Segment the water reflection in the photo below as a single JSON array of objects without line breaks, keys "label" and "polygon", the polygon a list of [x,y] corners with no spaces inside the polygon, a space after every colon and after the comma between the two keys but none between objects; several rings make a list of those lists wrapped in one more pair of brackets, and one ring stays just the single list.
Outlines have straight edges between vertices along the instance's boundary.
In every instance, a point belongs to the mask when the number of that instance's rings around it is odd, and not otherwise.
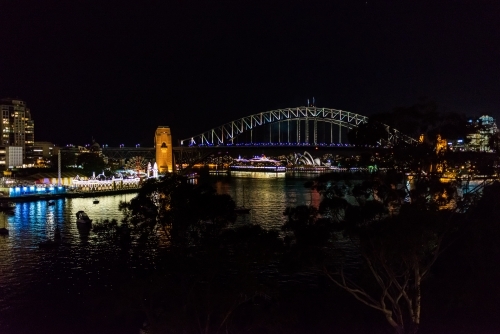
[{"label": "water reflection", "polygon": [[287,206],[307,205],[316,204],[318,193],[304,187],[305,179],[289,178],[265,179],[235,178],[224,177],[216,179],[215,183],[215,187],[218,193],[231,195],[238,205],[244,205],[251,208],[250,214],[238,216],[237,221],[238,224],[249,223],[259,224],[266,228],[280,229],[285,222],[286,218],[283,214],[284,210]]},{"label": "water reflection", "polygon": [[[80,244],[83,235],[84,241],[88,241],[89,233],[78,229],[76,225],[76,212],[83,209],[94,222],[110,219],[122,220],[122,214],[118,208],[120,202],[132,199],[136,194],[126,194],[114,196],[101,196],[99,204],[93,204],[93,198],[57,199],[53,205],[48,205],[48,201],[42,201],[18,203],[13,215],[0,214],[0,225],[4,224],[9,230],[10,236],[0,238],[0,245],[5,249],[16,249],[23,250],[37,248],[40,242],[49,239],[53,239],[56,228],[60,230],[63,241],[70,244],[74,243]],[[304,187],[304,179],[252,179],[223,177],[211,180],[218,193],[231,195],[239,205],[244,204],[251,209],[251,214],[238,217],[238,223],[254,223],[261,224],[267,228],[280,228],[285,221],[283,211],[288,206],[319,204],[319,194]],[[3,252],[0,256],[1,263],[8,263],[12,257],[8,256]]]},{"label": "water reflection", "polygon": [[[96,287],[109,292],[117,287],[116,281],[135,268],[142,268],[154,267],[156,253],[152,250],[145,253],[133,252],[111,243],[92,232],[79,230],[76,223],[76,212],[83,209],[94,222],[110,219],[122,220],[122,214],[118,208],[120,201],[127,201],[133,198],[135,194],[99,197],[99,204],[93,204],[93,198],[57,199],[53,206],[44,201],[18,203],[13,215],[0,214],[0,225],[4,224],[10,231],[9,236],[0,236],[0,315],[0,330],[26,326],[25,321],[27,315],[47,326],[52,314],[56,312],[60,318],[73,319],[76,311],[84,305],[82,297]],[[285,221],[283,213],[286,206],[308,205],[317,201],[317,194],[304,187],[305,179],[252,179],[223,177],[209,180],[215,187],[218,193],[230,194],[240,205],[244,199],[246,205],[252,209],[250,214],[239,216],[237,223],[258,223],[267,228],[280,228]],[[40,243],[54,238],[57,227],[62,235],[59,247],[49,248],[39,248]]]}]

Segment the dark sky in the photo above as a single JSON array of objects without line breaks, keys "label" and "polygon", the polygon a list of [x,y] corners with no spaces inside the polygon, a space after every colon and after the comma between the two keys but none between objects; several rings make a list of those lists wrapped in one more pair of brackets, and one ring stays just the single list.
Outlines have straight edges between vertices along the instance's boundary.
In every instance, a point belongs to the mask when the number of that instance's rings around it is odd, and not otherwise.
[{"label": "dark sky", "polygon": [[346,110],[366,115],[414,104],[422,97],[436,101],[442,110],[458,111],[470,115],[490,114],[498,118],[500,114],[500,6],[496,1],[398,1],[210,1],[169,0],[155,1],[57,1],[0,1],[0,97],[19,97],[27,102],[35,122],[35,139],[63,143],[86,144],[93,135],[99,143],[152,146],[155,128],[159,125],[169,125],[176,140],[191,136],[240,117],[277,108],[305,105],[307,98],[315,97],[318,106]]}]

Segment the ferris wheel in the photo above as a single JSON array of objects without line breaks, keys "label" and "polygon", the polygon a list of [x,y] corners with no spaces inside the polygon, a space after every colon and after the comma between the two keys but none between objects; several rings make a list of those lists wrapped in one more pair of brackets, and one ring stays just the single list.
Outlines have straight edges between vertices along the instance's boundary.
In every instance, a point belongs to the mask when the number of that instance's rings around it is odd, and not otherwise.
[{"label": "ferris wheel", "polygon": [[126,169],[135,170],[133,171],[140,172],[145,172],[146,170],[148,161],[143,157],[141,156],[135,156],[131,158],[130,158],[126,164]]}]

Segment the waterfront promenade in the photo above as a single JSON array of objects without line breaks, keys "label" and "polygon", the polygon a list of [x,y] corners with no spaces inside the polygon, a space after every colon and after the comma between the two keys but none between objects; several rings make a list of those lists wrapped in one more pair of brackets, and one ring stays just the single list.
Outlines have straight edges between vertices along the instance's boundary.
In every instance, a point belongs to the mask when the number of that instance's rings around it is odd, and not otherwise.
[{"label": "waterfront promenade", "polygon": [[74,177],[68,185],[49,183],[25,183],[21,181],[11,180],[4,180],[3,184],[0,188],[0,201],[25,202],[43,200],[53,200],[63,198],[94,197],[124,194],[137,192],[140,188],[143,180],[138,177],[119,177],[105,178],[103,174],[97,177],[94,175],[88,179],[82,179],[78,176]]},{"label": "waterfront promenade", "polygon": [[85,198],[92,197],[109,196],[122,194],[135,193],[139,191],[139,187],[135,188],[130,188],[114,190],[87,191],[80,191],[76,192],[74,191],[54,193],[42,194],[29,194],[9,197],[5,196],[0,196],[0,201],[23,202],[27,202],[43,200],[52,200],[64,198]]}]

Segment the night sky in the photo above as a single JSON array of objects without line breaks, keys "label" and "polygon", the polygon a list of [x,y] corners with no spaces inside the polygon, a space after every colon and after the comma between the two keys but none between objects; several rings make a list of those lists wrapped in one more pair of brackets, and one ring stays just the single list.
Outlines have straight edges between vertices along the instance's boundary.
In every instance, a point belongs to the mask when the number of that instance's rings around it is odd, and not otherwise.
[{"label": "night sky", "polygon": [[416,1],[317,1],[251,1],[122,1],[104,0],[98,1],[0,1],[0,97],[17,97],[27,102],[35,122],[35,141],[53,141],[60,145],[89,143],[93,136],[99,144],[152,146],[155,128],[159,125],[170,125],[174,139],[183,139],[240,117],[277,108],[305,105],[307,98],[316,97],[317,106],[347,110],[365,115],[391,110],[397,106],[409,106],[424,98],[436,101],[442,111],[456,111],[470,115],[488,114],[500,118],[500,5],[495,1],[435,1],[436,3]]}]

